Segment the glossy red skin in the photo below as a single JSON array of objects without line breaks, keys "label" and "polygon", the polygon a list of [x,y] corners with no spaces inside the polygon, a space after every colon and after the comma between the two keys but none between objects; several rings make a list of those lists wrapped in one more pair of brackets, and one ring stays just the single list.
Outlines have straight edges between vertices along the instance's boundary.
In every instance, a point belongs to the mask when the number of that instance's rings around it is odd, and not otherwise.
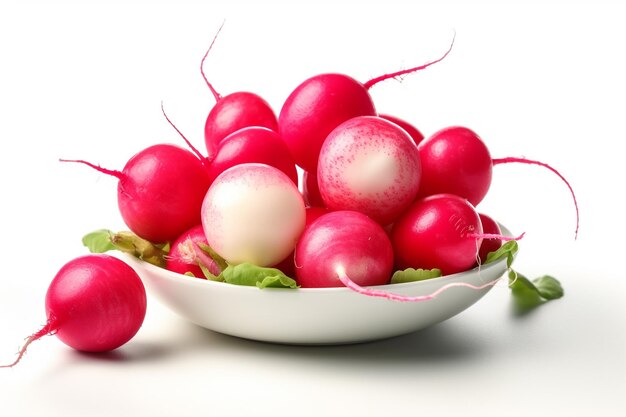
[{"label": "glossy red skin", "polygon": [[325,204],[321,196],[318,185],[316,173],[312,173],[304,171],[303,174],[303,195],[306,205],[310,207],[325,207]]},{"label": "glossy red skin", "polygon": [[146,313],[146,292],[141,280],[135,271],[120,259],[105,254],[91,254],[74,259],[63,266],[53,279],[47,291],[45,302],[48,320],[53,321],[58,331],[54,334],[68,346],[81,351],[92,352],[102,352],[116,349],[130,340],[141,327]]},{"label": "glossy red skin", "polygon": [[210,158],[214,153],[220,142],[228,135],[244,127],[256,126],[265,127],[274,131],[278,131],[278,127],[276,115],[268,102],[256,94],[249,92],[236,92],[220,98],[216,103],[209,113],[206,120],[204,132],[206,147]]},{"label": "glossy red skin", "polygon": [[413,140],[416,145],[417,145],[424,139],[424,135],[413,125],[405,120],[395,116],[387,114],[379,114],[379,117],[383,118],[397,124],[406,131]]},{"label": "glossy red skin", "polygon": [[420,142],[418,149],[422,164],[422,182],[419,193],[418,198],[441,193],[452,193],[468,199],[472,205],[476,206],[483,200],[489,189],[492,178],[492,159],[488,149],[480,137],[470,129],[458,126],[453,126],[441,130]]},{"label": "glossy red skin", "polygon": [[[195,250],[201,251],[200,247],[196,244],[202,244],[208,246],[208,244],[204,230],[201,224],[199,224],[186,231],[171,244],[171,248],[166,260],[166,269],[181,274],[192,273],[194,277],[205,278],[204,273],[197,263],[188,263],[185,259],[185,253],[188,248],[183,248],[183,245],[188,245],[192,242],[196,246]],[[204,258],[204,264],[213,275],[219,275],[220,271],[218,267],[207,254]]]},{"label": "glossy red skin", "polygon": [[337,287],[345,286],[337,277],[336,268],[340,266],[344,268],[348,277],[361,286],[383,285],[389,282],[393,267],[393,251],[389,239],[381,226],[362,213],[351,211],[335,211],[321,216],[306,228],[297,245],[295,253],[296,281],[304,288]]},{"label": "glossy red skin", "polygon": [[376,115],[374,103],[369,93],[362,83],[346,75],[341,74],[329,73],[314,76],[306,80],[293,90],[284,103],[278,118],[278,126],[280,135],[287,144],[296,162],[305,172],[316,172],[318,154],[326,137],[335,127],[354,116],[369,115]]},{"label": "glossy red skin", "polygon": [[[320,207],[307,207],[305,210],[306,218],[305,229],[318,218],[325,214],[330,212],[330,210],[326,208]],[[287,258],[278,264],[273,267],[279,269],[289,277],[295,277],[296,275],[294,261],[294,253],[292,252]]]},{"label": "glossy red skin", "polygon": [[295,163],[286,144],[275,131],[262,127],[255,126],[243,128],[232,133],[223,139],[220,143],[209,167],[209,179],[212,183],[217,176],[230,167],[243,163],[263,163],[275,167],[282,171],[297,185],[298,177]]},{"label": "glossy red skin", "polygon": [[[483,239],[479,251],[478,256],[481,263],[485,261],[489,253],[498,250],[502,245],[502,240],[493,238],[494,239]],[[494,234],[501,235],[502,233],[501,229],[497,222],[494,219],[487,215],[479,212],[479,218],[480,218],[484,234]]]},{"label": "glossy red skin", "polygon": [[[319,190],[326,207],[336,210],[354,210],[364,213],[384,226],[393,222],[415,199],[421,182],[421,164],[417,149],[407,132],[394,123],[376,116],[359,116],[344,122],[330,133],[324,143],[320,152],[317,175]],[[357,169],[360,177],[352,181],[346,173]],[[368,166],[359,166],[359,159],[362,155],[366,157]],[[391,176],[387,169],[390,163],[396,171]],[[384,155],[385,160],[383,164],[378,163],[379,155]],[[355,182],[362,182],[360,188],[355,187]]]},{"label": "glossy red skin", "polygon": [[137,235],[154,243],[161,243],[174,240],[191,227],[200,223],[200,211],[204,197],[210,184],[206,169],[202,163],[193,153],[177,145],[159,144],[148,147],[135,155],[125,165],[118,186],[118,205],[124,222]]},{"label": "glossy red skin", "polygon": [[395,222],[391,234],[391,240],[394,250],[396,269],[419,268],[428,269],[439,268],[443,275],[447,275],[467,270],[473,267],[476,262],[478,250],[482,239],[465,236],[469,233],[482,233],[482,227],[478,214],[472,205],[466,200],[455,195],[447,194],[440,194],[427,197],[417,201]]}]

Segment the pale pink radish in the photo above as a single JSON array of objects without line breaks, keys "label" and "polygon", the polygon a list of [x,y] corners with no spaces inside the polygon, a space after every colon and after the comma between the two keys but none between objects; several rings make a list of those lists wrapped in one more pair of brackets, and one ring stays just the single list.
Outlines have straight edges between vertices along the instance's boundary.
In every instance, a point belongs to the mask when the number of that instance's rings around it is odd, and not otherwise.
[{"label": "pale pink radish", "polygon": [[317,173],[317,179],[321,195],[326,207],[335,210],[352,210],[362,212],[384,226],[393,222],[414,200],[420,185],[421,165],[416,146],[406,131],[390,121],[374,116],[359,116],[351,119],[341,124],[329,134],[320,151]]},{"label": "pale pink radish", "polygon": [[381,226],[362,213],[351,211],[334,211],[321,216],[307,227],[298,242],[295,253],[296,281],[304,288],[335,287],[345,286],[339,278],[340,271],[344,271],[354,282],[365,286],[386,284],[390,281],[393,265],[393,252],[389,238]]},{"label": "pale pink radish", "polygon": [[45,309],[47,321],[41,329],[26,339],[26,343],[20,350],[15,362],[1,367],[12,367],[20,361],[31,343],[47,335],[53,335],[72,348],[87,352],[103,352],[113,350],[127,343],[140,329],[146,313],[146,292],[141,280],[135,271],[120,259],[105,254],[90,254],[73,259],[64,265],[58,272],[50,284],[45,297]]},{"label": "pale pink radish", "polygon": [[202,224],[210,247],[230,264],[237,264],[247,262],[260,266],[268,266],[275,265],[283,260],[292,252],[305,224],[305,205],[301,194],[297,187],[289,177],[277,168],[265,164],[253,163],[244,163],[232,167],[226,170],[216,178],[207,193],[202,206]]}]

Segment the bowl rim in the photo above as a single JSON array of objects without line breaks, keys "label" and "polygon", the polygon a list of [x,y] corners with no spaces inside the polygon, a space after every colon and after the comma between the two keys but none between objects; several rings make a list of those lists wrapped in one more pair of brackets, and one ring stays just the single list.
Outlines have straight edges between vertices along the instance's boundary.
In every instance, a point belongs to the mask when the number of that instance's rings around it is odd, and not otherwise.
[{"label": "bowl rim", "polygon": [[[149,272],[169,281],[175,281],[175,283],[184,283],[188,285],[206,286],[224,289],[236,289],[239,291],[256,291],[260,290],[256,286],[238,285],[189,276],[168,270],[144,261],[134,256],[124,253],[119,253],[124,259],[145,269]],[[438,277],[417,281],[379,285],[375,286],[366,286],[363,288],[379,289],[385,291],[418,288],[421,286],[430,286],[438,284],[443,285],[457,280],[464,276],[467,276],[494,268],[500,268],[502,263],[508,262],[506,257],[495,262],[491,262],[484,265],[480,265],[468,270],[452,274],[445,275]],[[344,286],[338,287],[304,288],[264,288],[264,291],[287,291],[291,293],[339,293],[352,292],[354,291]],[[498,222],[504,236],[512,236],[510,230]]]}]

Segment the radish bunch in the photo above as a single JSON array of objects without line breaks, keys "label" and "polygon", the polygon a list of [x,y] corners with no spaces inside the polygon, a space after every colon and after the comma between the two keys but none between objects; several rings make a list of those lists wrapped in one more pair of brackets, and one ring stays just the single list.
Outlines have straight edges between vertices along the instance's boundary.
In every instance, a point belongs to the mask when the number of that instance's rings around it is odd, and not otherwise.
[{"label": "radish bunch", "polygon": [[[311,76],[296,86],[283,102],[278,113],[255,92],[236,92],[222,97],[204,73],[205,62],[217,38],[217,33],[200,64],[201,73],[216,101],[206,117],[204,134],[207,156],[201,154],[162,111],[190,148],[189,152],[172,145],[156,145],[133,156],[122,171],[105,169],[85,161],[79,161],[119,179],[118,198],[122,218],[139,240],[161,247],[172,244],[159,263],[174,271],[203,278],[224,280],[223,269],[244,263],[261,268],[278,268],[302,287],[328,287],[345,285],[348,279],[355,285],[377,285],[389,283],[394,272],[408,269],[432,271],[445,275],[466,271],[488,260],[488,254],[497,250],[503,242],[514,238],[503,236],[496,222],[476,209],[489,190],[494,165],[513,161],[541,165],[559,175],[576,197],[566,180],[555,169],[541,162],[519,158],[493,159],[484,141],[471,129],[460,126],[446,127],[426,137],[411,122],[378,112],[369,89],[387,79],[423,70],[444,59],[451,50],[432,62],[361,82],[346,74],[326,73]],[[130,245],[133,253],[145,259],[138,245]]]},{"label": "radish bunch", "polygon": [[[370,88],[382,81],[424,69],[444,59],[451,50],[435,61],[361,82],[343,73],[316,74],[297,85],[283,102],[279,114],[260,96],[251,92],[236,92],[222,97],[205,76],[204,65],[217,35],[201,61],[201,73],[216,101],[205,120],[204,139],[208,156],[202,155],[177,129],[191,150],[173,144],[157,143],[131,156],[121,170],[109,169],[81,159],[61,161],[84,164],[116,179],[119,212],[130,231],[115,233],[104,230],[86,236],[84,242],[94,253],[117,249],[178,273],[213,280],[264,287],[347,287],[361,294],[403,301],[425,301],[437,295],[411,298],[367,287],[466,271],[497,256],[511,256],[514,246],[499,254],[504,241],[518,239],[503,235],[496,221],[476,209],[490,189],[493,165],[515,162],[544,166],[560,177],[570,189],[576,208],[576,234],[578,230],[578,210],[573,189],[560,173],[544,162],[512,157],[493,159],[484,141],[470,128],[459,126],[446,127],[426,137],[412,123],[377,111]],[[21,358],[29,344],[47,334],[55,334],[74,349],[103,352],[123,345],[139,330],[145,314],[145,291],[136,273],[119,259],[98,253],[75,259],[63,267],[50,286],[46,300],[48,320],[42,329],[28,339],[14,364]]]}]

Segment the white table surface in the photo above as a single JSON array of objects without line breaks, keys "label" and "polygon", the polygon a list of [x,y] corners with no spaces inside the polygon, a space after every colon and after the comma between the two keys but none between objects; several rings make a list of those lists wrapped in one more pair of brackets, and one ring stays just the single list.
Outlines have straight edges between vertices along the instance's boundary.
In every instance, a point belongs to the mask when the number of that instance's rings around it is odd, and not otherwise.
[{"label": "white table surface", "polygon": [[623,270],[623,162],[625,82],[623,8],[617,1],[543,2],[484,2],[471,6],[449,2],[405,4],[401,2],[355,3],[352,7],[329,1],[306,6],[197,4],[193,2],[4,2],[0,8],[0,121],[1,256],[0,299],[0,363],[11,362],[19,344],[45,322],[43,300],[48,283],[63,263],[86,252],[79,241],[84,233],[98,228],[123,229],[115,199],[115,180],[82,167],[60,164],[57,158],[83,158],[117,170],[140,148],[156,142],[183,143],[159,113],[161,99],[173,120],[199,148],[202,144],[202,126],[213,101],[197,69],[201,56],[224,17],[227,23],[207,64],[207,74],[222,93],[250,89],[264,96],[277,110],[294,85],[317,72],[339,71],[361,80],[433,59],[445,50],[455,30],[457,41],[448,59],[427,71],[376,86],[371,91],[379,110],[408,118],[428,134],[448,125],[463,124],[479,132],[495,157],[523,156],[551,163],[570,180],[577,194],[581,218],[579,238],[574,240],[574,211],[568,191],[556,177],[538,166],[496,166],[491,192],[479,208],[500,220],[516,233],[526,231],[515,268],[531,277],[549,273],[562,281],[566,295],[523,316],[514,313],[508,288],[500,285],[464,313],[432,328],[397,338],[365,344],[328,347],[301,347],[260,343],[217,334],[185,322],[150,297],[146,322],[133,340],[111,354],[91,355],[75,352],[51,336],[34,343],[18,367],[0,370],[0,416],[318,416],[322,415],[535,416],[626,416],[626,281]]}]

